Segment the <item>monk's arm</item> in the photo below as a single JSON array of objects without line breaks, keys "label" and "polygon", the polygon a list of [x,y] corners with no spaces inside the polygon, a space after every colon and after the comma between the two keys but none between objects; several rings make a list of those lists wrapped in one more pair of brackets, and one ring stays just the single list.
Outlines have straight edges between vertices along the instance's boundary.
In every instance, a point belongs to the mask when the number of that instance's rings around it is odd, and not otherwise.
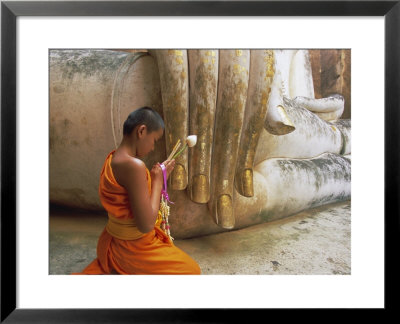
[{"label": "monk's arm", "polygon": [[142,233],[146,233],[152,230],[156,221],[158,214],[162,184],[162,174],[158,174],[155,179],[152,179],[152,186],[151,195],[149,195],[146,174],[146,168],[144,163],[139,160],[134,160],[133,162],[125,163],[123,167],[125,176],[122,185],[127,189],[129,197],[131,209],[135,219],[137,227]]}]

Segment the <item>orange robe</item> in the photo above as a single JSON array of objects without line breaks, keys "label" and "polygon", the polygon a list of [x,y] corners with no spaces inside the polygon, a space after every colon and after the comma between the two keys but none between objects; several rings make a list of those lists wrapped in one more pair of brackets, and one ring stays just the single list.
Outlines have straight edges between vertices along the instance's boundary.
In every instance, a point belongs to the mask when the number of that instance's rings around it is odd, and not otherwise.
[{"label": "orange robe", "polygon": [[[168,237],[160,227],[159,228],[159,220],[155,225],[154,229],[148,233],[143,234],[136,230],[140,237],[136,239],[120,239],[110,234],[111,230],[106,226],[99,239],[97,247],[97,258],[88,265],[82,272],[77,274],[90,274],[94,275],[103,274],[200,274],[200,269],[197,263],[189,256],[173,244]],[[118,184],[114,177],[111,166],[111,161],[114,150],[107,157],[101,172],[99,189],[100,199],[104,208],[108,211],[110,218],[123,222],[132,222],[134,225],[134,216],[131,211],[128,194],[125,188]],[[146,169],[149,193],[151,193],[151,183],[150,172]]]}]

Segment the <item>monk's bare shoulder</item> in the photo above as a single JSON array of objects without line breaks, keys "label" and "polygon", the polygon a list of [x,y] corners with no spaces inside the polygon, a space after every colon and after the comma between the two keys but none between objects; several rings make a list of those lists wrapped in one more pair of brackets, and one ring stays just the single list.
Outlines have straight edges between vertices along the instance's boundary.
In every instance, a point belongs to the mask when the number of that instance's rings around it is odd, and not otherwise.
[{"label": "monk's bare shoulder", "polygon": [[138,177],[143,177],[145,174],[146,167],[143,161],[139,159],[123,154],[119,154],[114,156],[111,162],[111,166],[116,180],[121,186],[128,187],[132,183],[132,179],[138,179]]}]

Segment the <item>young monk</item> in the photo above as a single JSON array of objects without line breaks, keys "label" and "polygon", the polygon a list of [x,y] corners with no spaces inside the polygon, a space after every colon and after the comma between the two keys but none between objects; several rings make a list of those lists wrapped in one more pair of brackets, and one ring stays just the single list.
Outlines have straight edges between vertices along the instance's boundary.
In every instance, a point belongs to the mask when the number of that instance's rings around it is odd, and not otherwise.
[{"label": "young monk", "polygon": [[[108,155],[103,166],[100,177],[99,193],[101,202],[108,213],[108,222],[99,239],[97,247],[97,258],[83,270],[82,274],[200,274],[200,268],[196,262],[184,252],[175,246],[160,227],[161,219],[159,212],[161,192],[163,185],[163,172],[159,164],[153,166],[150,173],[141,159],[153,150],[155,142],[163,136],[164,123],[160,115],[149,107],[143,107],[131,113],[123,125],[123,138],[119,147]],[[175,166],[175,160],[163,162],[168,177]]]}]

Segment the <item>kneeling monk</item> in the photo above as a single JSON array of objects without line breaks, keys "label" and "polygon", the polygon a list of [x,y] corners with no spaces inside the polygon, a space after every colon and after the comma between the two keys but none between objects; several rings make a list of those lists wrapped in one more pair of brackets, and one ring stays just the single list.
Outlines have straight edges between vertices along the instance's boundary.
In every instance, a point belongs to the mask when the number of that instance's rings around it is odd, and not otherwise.
[{"label": "kneeling monk", "polygon": [[[163,172],[159,164],[154,165],[150,172],[139,158],[144,157],[154,149],[154,143],[163,136],[164,123],[160,115],[149,107],[143,107],[131,113],[123,124],[123,139],[118,148],[107,156],[100,177],[99,193],[101,202],[108,213],[109,220],[99,239],[97,247],[97,258],[83,270],[82,274],[200,274],[200,269],[197,263],[189,256],[174,245],[168,235],[160,228],[161,220],[159,211],[161,194],[163,183]],[[175,166],[175,160],[163,162],[168,177]]]}]

